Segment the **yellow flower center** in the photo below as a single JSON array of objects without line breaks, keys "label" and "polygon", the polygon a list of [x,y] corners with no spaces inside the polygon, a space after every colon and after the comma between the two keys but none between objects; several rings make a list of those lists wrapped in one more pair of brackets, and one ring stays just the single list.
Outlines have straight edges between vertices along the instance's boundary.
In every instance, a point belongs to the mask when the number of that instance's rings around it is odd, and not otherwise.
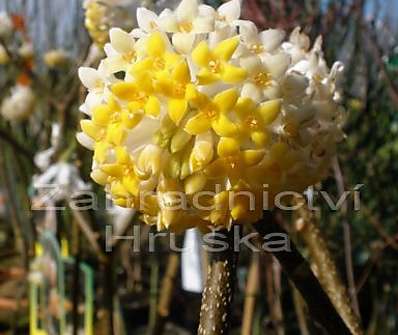
[{"label": "yellow flower center", "polygon": [[157,29],[158,27],[158,26],[155,21],[151,21],[149,24],[150,29],[153,30]]},{"label": "yellow flower center", "polygon": [[217,60],[211,60],[208,65],[209,68],[212,73],[216,73],[220,71],[220,67],[221,65],[219,61]]},{"label": "yellow flower center", "polygon": [[184,33],[188,33],[192,31],[193,27],[192,23],[188,21],[184,21],[186,22],[180,22],[178,25],[178,29],[179,31]]},{"label": "yellow flower center", "polygon": [[179,83],[176,83],[175,87],[174,85],[174,96],[179,97],[184,97],[185,93],[185,85]]},{"label": "yellow flower center", "polygon": [[155,70],[159,71],[164,69],[165,67],[165,62],[163,58],[157,57],[156,57],[153,62],[153,66]]},{"label": "yellow flower center", "polygon": [[263,45],[259,44],[253,44],[249,46],[249,50],[257,54],[262,53],[264,49]]},{"label": "yellow flower center", "polygon": [[135,51],[130,51],[129,53],[125,54],[122,56],[125,61],[128,62],[132,62],[136,59],[136,55]]},{"label": "yellow flower center", "polygon": [[205,111],[203,111],[206,116],[208,119],[212,119],[217,116],[218,112],[216,108],[213,106],[208,106],[203,110]]},{"label": "yellow flower center", "polygon": [[271,80],[271,77],[267,72],[263,71],[264,72],[260,72],[255,75],[254,74],[253,80],[256,85],[261,87],[265,87],[269,85]]},{"label": "yellow flower center", "polygon": [[258,128],[259,124],[258,120],[253,116],[251,115],[246,118],[245,122],[250,128],[254,129]]}]

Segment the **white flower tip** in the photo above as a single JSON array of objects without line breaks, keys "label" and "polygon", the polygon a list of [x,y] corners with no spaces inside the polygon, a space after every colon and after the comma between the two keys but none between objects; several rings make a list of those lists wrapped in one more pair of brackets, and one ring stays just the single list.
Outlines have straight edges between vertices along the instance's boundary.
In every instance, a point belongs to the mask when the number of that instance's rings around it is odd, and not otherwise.
[{"label": "white flower tip", "polygon": [[153,30],[157,27],[157,23],[158,17],[155,13],[149,10],[144,7],[139,7],[137,10],[137,23],[140,29],[141,29],[146,32],[149,32]]},{"label": "white flower tip", "polygon": [[231,22],[235,20],[240,19],[239,18],[241,14],[241,5],[240,0],[232,0],[225,3],[218,8],[218,13],[223,17],[224,17],[227,22]]},{"label": "white flower tip", "polygon": [[92,89],[96,87],[100,78],[98,73],[95,69],[88,67],[80,67],[78,71],[78,74],[81,81],[84,86],[89,89]]},{"label": "white flower tip", "polygon": [[76,134],[76,139],[78,142],[80,144],[86,148],[90,150],[93,150],[94,148],[94,141],[84,133],[82,132],[80,132]]},{"label": "white flower tip", "polygon": [[134,40],[131,35],[130,35],[125,31],[119,28],[112,28],[109,33],[110,37],[110,42],[112,46],[117,52],[122,53],[127,53],[132,51],[134,47]]}]

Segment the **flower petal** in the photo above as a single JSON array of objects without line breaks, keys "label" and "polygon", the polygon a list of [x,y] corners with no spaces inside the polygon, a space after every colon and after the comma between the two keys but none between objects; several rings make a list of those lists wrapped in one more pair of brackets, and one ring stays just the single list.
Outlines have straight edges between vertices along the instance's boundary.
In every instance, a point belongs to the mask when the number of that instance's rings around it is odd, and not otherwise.
[{"label": "flower petal", "polygon": [[237,101],[239,96],[237,90],[233,88],[226,90],[219,93],[215,96],[213,100],[214,102],[222,113],[227,113],[231,111],[235,105]]},{"label": "flower petal", "polygon": [[112,46],[117,52],[122,53],[128,53],[133,51],[134,49],[134,39],[126,32],[119,28],[111,28],[109,32],[110,38],[110,42]]},{"label": "flower petal", "polygon": [[216,133],[220,136],[231,137],[235,136],[237,132],[237,126],[224,114],[220,114],[218,118],[212,122],[212,127]]},{"label": "flower petal", "polygon": [[166,12],[166,10],[159,15],[158,22],[160,28],[166,32],[177,32],[179,31],[178,27],[178,23],[176,15],[172,12],[170,11]]},{"label": "flower petal", "polygon": [[239,44],[239,38],[237,37],[234,37],[221,41],[213,50],[213,54],[214,54],[216,58],[226,61],[230,60],[230,59],[235,51]]},{"label": "flower petal", "polygon": [[257,110],[261,117],[266,126],[267,125],[271,123],[276,119],[279,114],[281,110],[282,102],[280,99],[274,99],[276,100],[272,100],[262,103]]},{"label": "flower petal", "polygon": [[158,32],[153,32],[149,37],[146,43],[146,49],[149,56],[156,57],[160,57],[165,52],[166,48],[165,38],[162,34]]},{"label": "flower petal", "polygon": [[196,76],[199,84],[202,85],[208,85],[216,82],[220,79],[218,75],[212,72],[208,69],[206,68],[202,68],[197,74]]},{"label": "flower petal", "polygon": [[260,33],[260,38],[263,43],[263,45],[264,51],[269,52],[273,51],[280,46],[284,39],[286,34],[283,30],[277,29],[269,29]]},{"label": "flower petal", "polygon": [[262,98],[262,92],[260,88],[256,85],[252,83],[244,83],[241,92],[241,97],[245,97],[257,102],[260,102]]},{"label": "flower petal", "polygon": [[246,150],[244,151],[243,151],[241,156],[242,160],[246,166],[252,166],[257,164],[260,163],[263,158],[265,154],[264,150]]},{"label": "flower petal", "polygon": [[237,139],[233,138],[225,137],[221,137],[217,147],[217,152],[220,157],[232,156],[238,154],[240,149],[240,145]]},{"label": "flower petal", "polygon": [[80,67],[78,73],[80,79],[84,86],[89,89],[94,89],[99,87],[102,83],[102,79],[97,70],[92,68],[86,67]]},{"label": "flower petal", "polygon": [[187,54],[191,51],[193,47],[195,42],[196,36],[194,33],[174,33],[172,37],[172,41],[173,45],[177,51],[183,54]]},{"label": "flower petal", "polygon": [[200,112],[198,114],[188,120],[188,121],[184,128],[186,132],[192,135],[197,135],[205,132],[211,128],[211,122],[209,118],[204,113]]},{"label": "flower petal", "polygon": [[214,16],[200,16],[193,20],[193,31],[196,33],[206,33],[210,32],[214,30]]},{"label": "flower petal", "polygon": [[219,15],[228,22],[231,22],[235,20],[238,20],[241,14],[241,8],[240,1],[238,0],[232,0],[225,3],[219,7],[217,11],[218,11]]},{"label": "flower petal", "polygon": [[140,28],[146,32],[150,32],[154,30],[158,27],[158,22],[157,24],[158,17],[155,13],[143,7],[141,7],[137,9],[137,23]]},{"label": "flower petal", "polygon": [[170,99],[168,103],[168,113],[172,121],[177,125],[179,125],[182,119],[185,115],[187,110],[188,104],[186,100],[182,99]]},{"label": "flower petal", "polygon": [[182,150],[185,146],[190,140],[192,136],[186,132],[182,129],[178,129],[176,133],[173,137],[170,144],[170,149],[172,153],[178,152],[178,151]]},{"label": "flower petal", "polygon": [[244,80],[247,76],[247,71],[244,69],[228,64],[224,64],[223,69],[221,75],[221,79],[225,82],[231,84],[235,84],[240,82]]},{"label": "flower petal", "polygon": [[194,63],[198,66],[207,67],[212,57],[211,52],[208,45],[205,41],[201,41],[195,48],[192,52],[192,58]]},{"label": "flower petal", "polygon": [[160,112],[160,107],[161,109],[160,103],[158,98],[154,96],[150,96],[147,101],[144,108],[146,114],[150,116],[156,117],[159,116]]},{"label": "flower petal", "polygon": [[176,9],[175,13],[176,13],[178,21],[181,22],[191,22],[198,14],[198,1],[196,0],[182,0]]}]

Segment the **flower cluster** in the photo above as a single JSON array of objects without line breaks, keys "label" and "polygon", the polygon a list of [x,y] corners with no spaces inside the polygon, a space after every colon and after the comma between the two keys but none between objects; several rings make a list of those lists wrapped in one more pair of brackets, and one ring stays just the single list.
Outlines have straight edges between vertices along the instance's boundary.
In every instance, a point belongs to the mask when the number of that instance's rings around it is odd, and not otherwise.
[{"label": "flower cluster", "polygon": [[[79,142],[95,152],[91,177],[104,187],[117,205],[139,209],[147,223],[176,230],[197,226],[201,228],[228,227],[232,221],[245,223],[258,220],[262,214],[265,188],[271,198],[281,190],[301,191],[322,179],[326,173],[337,143],[342,137],[342,109],[339,103],[338,80],[343,66],[337,62],[330,70],[325,63],[321,49],[321,37],[311,47],[309,38],[297,27],[286,41],[284,31],[271,29],[260,32],[252,22],[240,19],[240,0],[232,0],[215,9],[192,0],[183,0],[174,11],[167,9],[158,15],[144,8],[137,10],[138,28],[129,33],[117,28],[110,29],[110,42],[105,47],[106,56],[97,69],[80,68],[79,76],[89,92],[81,110],[90,117],[81,122],[82,132],[77,135]],[[254,195],[255,204],[246,196],[245,191]],[[185,202],[183,208],[176,206],[178,202]]]},{"label": "flower cluster", "polygon": [[135,4],[135,0],[85,0],[83,4],[85,11],[85,26],[91,38],[98,47],[102,48],[109,39],[109,29],[113,26],[133,27],[134,22],[127,11],[125,7],[131,7]]}]

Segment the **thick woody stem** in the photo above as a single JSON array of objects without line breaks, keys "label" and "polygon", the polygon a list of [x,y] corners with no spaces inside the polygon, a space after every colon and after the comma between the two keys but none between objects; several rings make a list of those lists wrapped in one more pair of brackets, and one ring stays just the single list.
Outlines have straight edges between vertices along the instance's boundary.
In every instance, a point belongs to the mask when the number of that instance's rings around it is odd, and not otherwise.
[{"label": "thick woody stem", "polygon": [[[222,235],[227,237],[226,242],[225,239],[216,242],[214,237],[212,240],[213,244],[209,246],[209,256],[210,258],[208,267],[206,285],[202,297],[202,302],[200,314],[200,322],[198,330],[198,335],[215,335],[228,334],[231,318],[231,309],[235,284],[236,269],[238,253],[234,251],[234,228],[229,231],[225,230],[219,231],[217,235],[221,233]],[[224,248],[225,244],[220,248],[221,243],[226,243],[229,245]]]},{"label": "thick woody stem", "polygon": [[[307,304],[310,316],[316,323],[327,331],[331,335],[337,334],[342,335],[350,335],[351,333],[335,309],[329,298],[313,273],[308,263],[301,255],[292,241],[290,241],[290,246],[289,250],[282,250],[271,252],[278,260],[283,270],[296,287],[303,297]],[[263,237],[267,237],[267,242],[272,241],[274,236],[278,238],[282,233],[285,237],[288,234],[281,226],[274,222],[270,212],[264,212],[264,218],[253,226]]]},{"label": "thick woody stem", "polygon": [[361,335],[364,333],[361,327],[360,321],[353,309],[350,302],[348,291],[341,278],[334,260],[325,239],[318,226],[317,220],[311,212],[305,206],[300,209],[300,213],[303,226],[299,231],[300,236],[305,242],[310,254],[311,261],[318,279],[338,312],[348,327],[354,335]]}]

